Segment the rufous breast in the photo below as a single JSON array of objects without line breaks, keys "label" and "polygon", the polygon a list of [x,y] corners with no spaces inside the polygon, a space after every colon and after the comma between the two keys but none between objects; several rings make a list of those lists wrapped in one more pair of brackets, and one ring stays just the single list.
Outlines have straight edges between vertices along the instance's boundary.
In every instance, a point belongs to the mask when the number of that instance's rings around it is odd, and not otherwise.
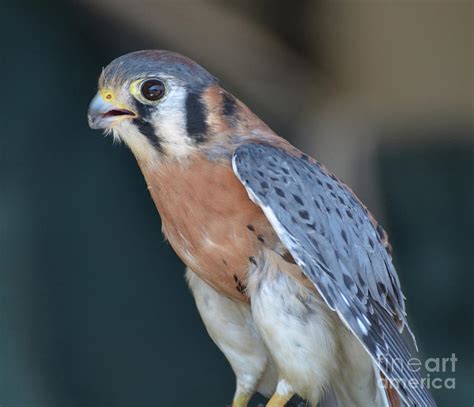
[{"label": "rufous breast", "polygon": [[250,200],[244,187],[233,173],[230,163],[214,162],[207,159],[203,156],[199,155],[184,163],[164,163],[152,168],[142,168],[151,195],[161,216],[164,234],[182,261],[205,281],[217,290],[233,298],[246,301],[245,288],[247,271],[258,254],[264,241],[272,238],[273,233],[261,209]]}]

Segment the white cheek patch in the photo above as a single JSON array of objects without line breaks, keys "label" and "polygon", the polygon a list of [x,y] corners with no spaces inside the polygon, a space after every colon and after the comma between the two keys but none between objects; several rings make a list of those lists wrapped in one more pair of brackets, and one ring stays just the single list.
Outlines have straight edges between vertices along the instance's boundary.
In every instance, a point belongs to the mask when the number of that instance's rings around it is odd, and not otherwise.
[{"label": "white cheek patch", "polygon": [[187,135],[186,108],[186,102],[187,92],[184,87],[172,87],[164,100],[159,104],[156,112],[153,116],[153,122],[161,143],[166,154],[173,157],[183,157],[188,155],[194,151],[195,147]]}]

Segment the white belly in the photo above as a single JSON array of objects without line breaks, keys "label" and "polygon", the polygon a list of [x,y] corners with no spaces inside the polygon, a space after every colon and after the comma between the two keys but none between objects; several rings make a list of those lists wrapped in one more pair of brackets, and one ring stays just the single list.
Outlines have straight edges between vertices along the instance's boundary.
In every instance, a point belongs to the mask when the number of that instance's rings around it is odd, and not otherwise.
[{"label": "white belly", "polygon": [[279,255],[266,250],[258,261],[259,267],[250,272],[248,286],[254,320],[277,366],[280,378],[289,383],[295,392],[315,406],[322,400],[326,390],[330,390],[335,396],[338,406],[366,407],[378,405],[373,364],[369,356],[356,339],[344,326],[335,312],[331,311],[316,291],[306,287],[284,271],[288,268],[296,266],[283,261]]},{"label": "white belly", "polygon": [[280,378],[286,380],[301,397],[310,400],[318,400],[324,390],[328,385],[337,365],[337,341],[335,335],[335,320],[333,314],[323,302],[307,288],[297,282],[291,277],[279,270],[279,261],[276,254],[269,252],[264,253],[259,264],[264,265],[250,274],[248,287],[251,300],[252,313],[256,323],[278,367]]},{"label": "white belly", "polygon": [[197,307],[210,336],[229,361],[237,379],[236,394],[252,394],[256,390],[266,396],[271,396],[275,390],[277,381],[277,375],[275,367],[254,323],[249,304],[225,296],[219,293],[198,277],[195,273],[188,269],[186,276],[196,302]]}]

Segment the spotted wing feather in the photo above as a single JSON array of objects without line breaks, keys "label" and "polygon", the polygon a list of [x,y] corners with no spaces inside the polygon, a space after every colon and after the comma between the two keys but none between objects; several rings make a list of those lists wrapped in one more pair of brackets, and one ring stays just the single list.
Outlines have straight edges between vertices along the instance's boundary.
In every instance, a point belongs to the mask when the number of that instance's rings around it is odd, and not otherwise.
[{"label": "spotted wing feather", "polygon": [[420,374],[409,369],[410,352],[402,337],[400,330],[407,326],[405,312],[404,299],[398,278],[387,249],[386,235],[377,225],[367,210],[347,187],[318,163],[304,155],[294,155],[276,147],[260,144],[249,143],[238,147],[233,158],[234,171],[247,190],[250,198],[259,205],[302,271],[314,284],[331,309],[337,312],[343,321],[361,342],[380,369],[396,389],[404,401],[410,405],[431,406],[435,404],[429,393],[421,386],[407,386],[411,379],[421,384]]}]

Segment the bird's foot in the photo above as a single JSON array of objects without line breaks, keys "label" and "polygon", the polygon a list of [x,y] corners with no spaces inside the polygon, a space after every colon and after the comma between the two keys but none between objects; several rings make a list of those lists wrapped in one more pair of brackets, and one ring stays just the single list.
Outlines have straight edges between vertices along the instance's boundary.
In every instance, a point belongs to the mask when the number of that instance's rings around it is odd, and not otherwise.
[{"label": "bird's foot", "polygon": [[238,394],[234,399],[232,405],[232,407],[247,407],[249,401],[251,397],[250,395],[246,394]]},{"label": "bird's foot", "polygon": [[293,394],[282,395],[278,394],[274,394],[271,398],[266,405],[266,407],[284,407],[288,401],[292,398]]},{"label": "bird's foot", "polygon": [[293,396],[295,394],[291,386],[284,380],[279,380],[276,391],[270,399],[266,405],[266,407],[284,407],[287,403]]}]

